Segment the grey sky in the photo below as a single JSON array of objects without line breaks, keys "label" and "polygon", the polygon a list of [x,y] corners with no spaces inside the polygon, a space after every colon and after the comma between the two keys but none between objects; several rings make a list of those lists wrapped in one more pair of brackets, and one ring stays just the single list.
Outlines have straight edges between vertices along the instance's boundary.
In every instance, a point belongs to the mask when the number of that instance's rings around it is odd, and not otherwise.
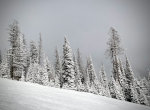
[{"label": "grey sky", "polygon": [[124,47],[127,55],[131,63],[135,74],[146,74],[147,70],[150,66],[150,29],[150,0],[23,0],[0,0],[0,48],[4,53],[4,50],[8,49],[9,45],[7,41],[8,39],[8,30],[7,32],[8,25],[12,23],[14,19],[19,21],[22,33],[24,33],[26,38],[28,42],[32,40],[38,41],[40,31],[42,34],[44,44],[44,48],[51,61],[53,62],[54,54],[54,49],[57,44],[61,53],[62,53],[62,48],[64,35],[66,35],[74,51],[79,47],[81,51],[84,58],[88,55],[92,56],[96,70],[99,71],[99,68],[102,62],[104,63],[107,73],[110,74],[111,68],[110,60],[106,58],[104,54],[107,47],[106,43],[109,38],[108,32],[110,27],[112,26],[118,30],[120,36],[122,41],[122,47]]}]

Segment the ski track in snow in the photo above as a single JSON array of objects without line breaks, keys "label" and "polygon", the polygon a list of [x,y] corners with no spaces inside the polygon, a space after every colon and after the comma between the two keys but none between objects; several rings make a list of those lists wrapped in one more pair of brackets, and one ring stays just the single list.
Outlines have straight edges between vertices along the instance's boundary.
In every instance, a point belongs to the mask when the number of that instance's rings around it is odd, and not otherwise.
[{"label": "ski track in snow", "polygon": [[0,110],[150,110],[150,107],[145,106],[128,102],[118,100],[101,96],[96,95],[89,93],[73,91],[74,90],[66,90],[57,88],[42,86],[43,85],[34,84],[27,82],[22,82],[14,81],[6,79],[1,79],[0,77]]}]

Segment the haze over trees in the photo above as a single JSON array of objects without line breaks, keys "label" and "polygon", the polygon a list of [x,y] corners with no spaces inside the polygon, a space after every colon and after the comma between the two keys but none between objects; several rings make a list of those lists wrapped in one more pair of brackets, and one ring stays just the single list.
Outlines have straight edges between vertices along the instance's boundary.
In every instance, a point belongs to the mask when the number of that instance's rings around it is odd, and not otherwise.
[{"label": "haze over trees", "polygon": [[27,82],[36,83],[41,85],[74,90],[84,92],[88,92],[100,95],[117,99],[145,105],[150,106],[150,73],[146,80],[146,78],[137,79],[134,75],[131,65],[127,56],[126,56],[124,60],[119,56],[123,54],[123,48],[119,45],[121,45],[121,41],[117,31],[113,28],[110,28],[110,38],[108,42],[107,41],[108,46],[107,51],[106,49],[107,54],[110,58],[110,62],[112,63],[112,74],[111,78],[108,78],[103,64],[101,65],[99,73],[96,73],[91,55],[86,58],[86,64],[84,64],[80,50],[78,48],[76,54],[72,51],[71,46],[69,42],[65,36],[64,40],[64,44],[62,47],[63,52],[61,57],[57,46],[55,52],[55,61],[53,65],[44,52],[42,41],[43,41],[41,33],[40,34],[39,41],[37,45],[36,42],[30,41],[29,49],[26,42],[25,37],[20,30],[18,22],[14,21],[9,27],[9,41],[10,47],[2,60],[0,52],[0,77],[19,81],[23,81]]}]

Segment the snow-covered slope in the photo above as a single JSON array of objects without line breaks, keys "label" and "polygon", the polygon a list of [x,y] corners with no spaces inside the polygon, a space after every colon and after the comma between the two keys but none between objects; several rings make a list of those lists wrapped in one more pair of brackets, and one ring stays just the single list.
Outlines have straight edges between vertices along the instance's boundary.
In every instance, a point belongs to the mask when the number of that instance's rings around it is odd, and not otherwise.
[{"label": "snow-covered slope", "polygon": [[14,81],[6,79],[0,79],[0,110],[150,110],[150,108],[149,107],[131,103],[117,100],[96,95],[88,93],[76,92],[77,91],[59,89],[55,88],[42,86],[37,84],[30,84],[32,83]]}]

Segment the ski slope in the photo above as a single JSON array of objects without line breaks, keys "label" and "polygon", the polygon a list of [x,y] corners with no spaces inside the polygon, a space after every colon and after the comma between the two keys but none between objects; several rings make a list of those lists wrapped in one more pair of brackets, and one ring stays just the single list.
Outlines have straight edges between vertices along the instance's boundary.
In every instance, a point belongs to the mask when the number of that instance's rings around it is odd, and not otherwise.
[{"label": "ski slope", "polygon": [[0,77],[0,110],[150,110],[150,108],[146,106],[131,103],[123,101],[116,100],[114,99],[96,95],[88,93],[72,91],[73,90],[66,90],[55,88],[43,86],[26,82],[22,82],[14,81],[6,79],[1,79]]}]

